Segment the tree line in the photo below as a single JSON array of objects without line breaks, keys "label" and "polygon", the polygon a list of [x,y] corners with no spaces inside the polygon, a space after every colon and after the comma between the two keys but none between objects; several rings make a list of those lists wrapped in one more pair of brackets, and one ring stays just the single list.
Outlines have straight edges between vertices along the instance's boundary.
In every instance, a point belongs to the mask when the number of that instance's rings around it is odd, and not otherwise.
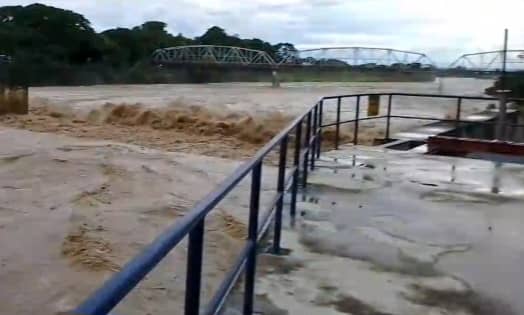
[{"label": "tree line", "polygon": [[524,98],[524,71],[519,71],[517,72],[511,72],[507,73],[504,82],[504,87],[502,83],[501,78],[497,79],[492,87],[490,87],[485,90],[486,94],[494,96],[500,94],[496,91],[503,90],[507,90],[508,92],[507,96],[511,98]]},{"label": "tree line", "polygon": [[87,18],[76,12],[39,4],[25,6],[0,6],[0,56],[4,56],[2,60],[11,60],[8,67],[5,61],[3,68],[9,67],[10,80],[17,83],[46,84],[81,84],[85,81],[92,81],[93,76],[102,83],[114,81],[124,81],[146,68],[154,49],[186,45],[221,45],[234,46],[265,51],[276,60],[297,49],[290,43],[272,44],[259,38],[243,39],[235,35],[230,35],[223,29],[217,26],[213,26],[200,36],[193,38],[186,37],[181,34],[173,35],[167,29],[167,24],[160,21],[149,21],[132,28],[117,28],[96,32]]}]

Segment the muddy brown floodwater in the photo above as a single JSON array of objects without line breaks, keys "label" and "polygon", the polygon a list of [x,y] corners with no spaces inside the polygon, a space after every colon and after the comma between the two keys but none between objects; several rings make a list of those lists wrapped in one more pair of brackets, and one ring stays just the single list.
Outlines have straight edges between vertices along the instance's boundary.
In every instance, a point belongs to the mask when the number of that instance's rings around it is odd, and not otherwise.
[{"label": "muddy brown floodwater", "polygon": [[[249,158],[263,144],[279,132],[288,122],[311,106],[322,96],[355,93],[399,91],[417,93],[439,93],[439,83],[313,83],[289,84],[280,89],[273,89],[264,84],[155,85],[127,85],[79,87],[54,87],[34,88],[30,90],[31,110],[28,116],[0,116],[0,123],[6,126],[41,132],[59,133],[81,138],[111,140],[177,152],[183,152],[238,159]],[[395,114],[425,114],[436,117],[444,117],[454,110],[454,101],[440,100],[436,104],[433,100],[397,97],[393,102]],[[492,84],[490,80],[448,78],[443,80],[443,93],[473,95],[482,95],[485,88]],[[361,144],[370,144],[373,139],[384,135],[384,126],[373,123],[362,123],[359,139]],[[354,105],[348,102],[342,104],[342,119],[354,117]],[[326,103],[326,120],[334,118],[335,104]],[[408,128],[407,121],[393,122],[393,131]],[[352,139],[352,127],[343,126],[342,132],[345,139]],[[480,109],[463,104],[464,111]],[[385,101],[381,110],[385,111]]]},{"label": "muddy brown floodwater", "polygon": [[[0,117],[0,271],[0,314],[53,314],[70,310],[167,227],[172,224],[239,165],[239,160],[248,158],[292,119],[325,95],[398,91],[418,93],[438,93],[437,83],[336,83],[312,84],[286,84],[279,90],[260,84],[156,85],[30,88],[30,114],[25,116],[8,115]],[[246,181],[209,216],[207,223],[204,272],[204,303],[220,282],[242,244],[246,225],[249,194]],[[182,243],[116,310],[122,314],[164,314],[180,308],[183,296],[186,246]],[[492,81],[468,79],[445,79],[444,93],[480,95]],[[407,113],[429,112],[435,115],[447,115],[453,104],[427,107],[427,100],[395,100],[395,107]],[[275,169],[268,167],[263,180],[264,190],[262,202],[267,202],[275,187]],[[384,132],[379,125],[363,125],[364,138],[370,139]],[[345,104],[345,114],[355,114],[350,104]],[[326,119],[333,117],[333,110],[327,108]],[[396,128],[402,129],[409,126],[400,124]]]}]

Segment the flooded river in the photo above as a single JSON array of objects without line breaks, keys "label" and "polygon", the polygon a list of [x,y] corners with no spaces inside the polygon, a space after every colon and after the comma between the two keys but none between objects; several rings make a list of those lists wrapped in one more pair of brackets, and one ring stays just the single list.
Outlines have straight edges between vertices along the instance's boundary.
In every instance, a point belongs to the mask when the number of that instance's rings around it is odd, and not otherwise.
[{"label": "flooded river", "polygon": [[[491,80],[462,79],[448,78],[439,83],[293,83],[274,90],[267,84],[147,85],[115,85],[72,87],[39,87],[30,89],[30,114],[25,116],[8,115],[0,117],[0,200],[0,302],[0,314],[52,314],[69,311],[163,230],[182,216],[199,200],[237,167],[240,160],[248,158],[292,119],[324,96],[341,94],[391,92],[480,95],[492,84]],[[244,183],[209,217],[206,250],[204,298],[208,299],[229,268],[245,237],[249,194],[248,186]],[[180,245],[167,259],[116,311],[122,314],[162,314],[181,307],[183,300],[185,255],[187,249]],[[396,98],[393,103],[396,113],[424,114],[442,117],[454,109],[454,101],[432,101],[428,99]],[[274,191],[275,170],[268,166],[263,181],[263,191],[269,195]],[[349,101],[343,103],[344,115],[354,115],[354,107]],[[326,120],[333,117],[333,106],[326,104]],[[475,110],[480,104],[464,104],[465,110]],[[380,126],[362,125],[380,134]],[[409,128],[399,123],[396,128]],[[262,203],[270,199],[263,195]]]},{"label": "flooded river", "polygon": [[[76,87],[43,87],[30,89],[30,99],[32,111],[37,117],[11,119],[3,122],[10,126],[38,131],[59,133],[84,138],[112,140],[171,151],[192,153],[236,159],[247,159],[264,143],[268,141],[298,115],[303,112],[324,96],[364,93],[384,93],[397,92],[427,94],[452,94],[474,96],[481,96],[486,88],[492,85],[492,80],[447,78],[431,82],[405,83],[300,83],[286,84],[276,90],[265,83],[244,83],[181,85],[111,85]],[[457,100],[394,96],[392,114],[422,116],[434,118],[444,118],[455,117]],[[360,123],[359,144],[369,144],[376,138],[383,138],[385,134],[385,119]],[[342,120],[355,119],[355,98],[342,99]],[[425,121],[392,119],[392,133],[406,130]],[[325,101],[324,112],[324,124],[333,122],[336,115],[336,100]],[[463,114],[483,110],[488,102],[463,101],[462,106]],[[351,141],[353,134],[353,125],[344,125],[341,129],[344,141]],[[367,97],[361,100],[360,117],[366,116]],[[385,95],[381,100],[381,114],[386,113],[387,99]],[[141,132],[129,132],[129,128],[137,129]]]},{"label": "flooded river", "polygon": [[320,97],[334,95],[364,93],[394,92],[438,94],[437,93],[477,96],[484,94],[484,90],[492,85],[493,80],[461,78],[446,78],[433,82],[407,83],[296,83],[283,84],[281,88],[275,89],[264,83],[236,83],[185,85],[109,85],[78,87],[49,87],[31,88],[30,93],[32,101],[37,105],[42,102],[71,107],[80,111],[94,108],[108,102],[118,104],[125,103],[130,104],[139,103],[145,106],[154,107],[164,106],[176,102],[192,106],[202,106],[214,109],[242,112],[248,112],[252,114],[280,111],[288,115],[296,115],[314,104]]}]

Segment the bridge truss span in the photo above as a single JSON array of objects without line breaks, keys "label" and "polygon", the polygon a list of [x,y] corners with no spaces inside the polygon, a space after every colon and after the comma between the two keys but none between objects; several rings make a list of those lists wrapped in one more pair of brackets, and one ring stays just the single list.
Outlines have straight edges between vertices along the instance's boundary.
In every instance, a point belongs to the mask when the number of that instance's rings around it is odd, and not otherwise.
[{"label": "bridge truss span", "polygon": [[400,67],[410,64],[434,65],[427,55],[417,52],[387,48],[359,47],[333,47],[277,52],[275,57],[276,61],[269,52],[238,47],[210,45],[190,45],[157,49],[152,56],[153,62],[157,64],[211,64],[256,65],[269,66],[274,68],[280,65],[297,65],[308,66],[312,65],[323,66],[366,66],[370,67],[398,65]]},{"label": "bridge truss span", "polygon": [[[465,54],[461,56],[452,63],[448,68],[455,69],[460,68],[460,69],[480,71],[499,71],[503,68],[502,64],[504,59],[504,50],[495,50],[497,51],[492,51],[473,53]],[[524,49],[512,49],[507,51],[507,59],[506,64],[509,71],[520,71],[524,70]]]},{"label": "bridge truss span", "polygon": [[429,65],[433,65],[432,61],[426,54],[418,52],[388,48],[366,47],[360,47],[352,46],[350,47],[329,47],[301,50],[294,56],[287,56],[281,63],[286,64],[299,62],[303,64],[309,64],[313,63],[325,65],[342,65],[342,64],[354,66],[369,65],[378,65],[389,66],[397,64],[412,64],[417,63]]},{"label": "bridge truss span", "polygon": [[158,49],[153,54],[152,58],[155,63],[162,64],[205,63],[251,65],[267,65],[272,66],[276,64],[272,57],[266,52],[262,51],[237,47],[209,45],[193,45],[191,46],[182,46]]}]

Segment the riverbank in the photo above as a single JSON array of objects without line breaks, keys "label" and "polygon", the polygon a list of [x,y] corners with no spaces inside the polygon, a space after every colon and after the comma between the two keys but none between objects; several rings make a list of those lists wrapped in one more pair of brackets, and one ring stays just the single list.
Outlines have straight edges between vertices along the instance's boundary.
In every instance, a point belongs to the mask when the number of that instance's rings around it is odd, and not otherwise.
[{"label": "riverbank", "polygon": [[[435,75],[432,71],[420,70],[399,70],[383,68],[366,69],[346,67],[284,65],[276,68],[266,65],[254,65],[186,64],[167,66],[157,66],[146,63],[139,63],[131,67],[114,69],[94,64],[78,66],[64,65],[38,65],[32,68],[24,74],[24,79],[14,82],[18,84],[33,86],[68,86],[114,84],[160,84],[250,82],[272,82],[274,69],[278,72],[278,77],[281,82],[429,82],[435,80]],[[15,78],[20,75],[17,71],[26,71],[13,69],[10,77]]]},{"label": "riverbank", "polygon": [[272,82],[274,70],[277,74],[278,79],[282,82],[430,82],[436,80],[433,71],[417,70],[401,70],[376,68],[366,69],[351,67],[307,66],[295,65],[284,65],[274,68],[267,66],[247,65],[227,65],[211,64],[207,65],[189,64],[182,64],[169,66],[145,68],[142,74],[147,83],[206,83],[229,82]]}]

